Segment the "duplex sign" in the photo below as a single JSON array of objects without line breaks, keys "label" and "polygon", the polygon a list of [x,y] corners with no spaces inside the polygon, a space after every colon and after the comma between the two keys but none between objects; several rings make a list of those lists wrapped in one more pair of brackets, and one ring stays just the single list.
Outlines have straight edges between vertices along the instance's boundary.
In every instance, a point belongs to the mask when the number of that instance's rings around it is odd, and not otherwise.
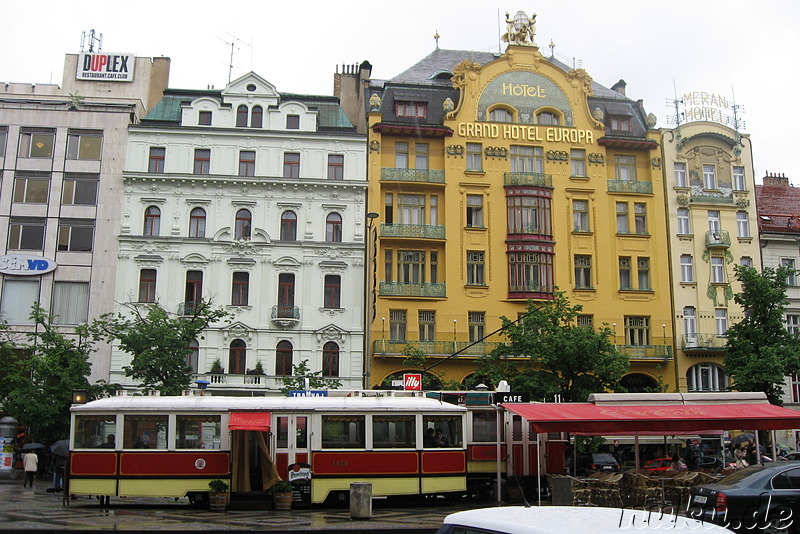
[{"label": "duplex sign", "polygon": [[79,80],[122,81],[133,82],[134,74],[135,58],[134,54],[119,54],[79,53],[76,77]]},{"label": "duplex sign", "polygon": [[50,259],[41,256],[19,255],[4,255],[0,257],[0,273],[10,275],[21,275],[25,276],[45,274],[55,270],[57,266],[56,262]]}]

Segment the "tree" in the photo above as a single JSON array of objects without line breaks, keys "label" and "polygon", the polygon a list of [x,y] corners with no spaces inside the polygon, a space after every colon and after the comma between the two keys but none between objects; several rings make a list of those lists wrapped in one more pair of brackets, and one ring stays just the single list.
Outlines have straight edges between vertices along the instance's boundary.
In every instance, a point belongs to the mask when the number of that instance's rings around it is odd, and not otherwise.
[{"label": "tree", "polygon": [[72,395],[75,390],[85,390],[88,401],[112,393],[117,387],[101,381],[93,385],[88,380],[91,371],[90,354],[95,350],[93,346],[99,339],[85,324],[75,328],[76,339],[63,334],[52,324],[52,316],[36,304],[31,314],[37,330],[27,334],[30,344],[24,345],[3,342],[2,354],[4,361],[4,384],[0,396],[5,411],[30,428],[35,440],[47,443],[67,437],[70,423],[69,409],[72,403]]},{"label": "tree", "polygon": [[502,317],[507,343],[500,346],[482,362],[483,368],[478,370],[488,375],[497,363],[507,363],[507,356],[524,356],[528,358],[527,364],[518,373],[506,378],[514,391],[526,391],[536,398],[550,398],[557,393],[563,402],[576,401],[586,401],[590,393],[620,390],[619,380],[630,368],[628,357],[617,352],[611,340],[613,332],[606,324],[596,331],[592,328],[577,326],[576,319],[582,309],[581,305],[571,305],[564,292],[556,291],[553,300],[540,304],[529,300],[527,313],[520,322]]},{"label": "tree", "polygon": [[782,390],[785,378],[800,367],[800,344],[797,338],[789,333],[784,325],[787,279],[794,271],[784,267],[774,268],[766,267],[761,274],[750,266],[735,266],[735,275],[742,285],[742,291],[734,296],[734,300],[745,310],[745,318],[727,329],[727,352],[724,360],[725,372],[732,380],[731,388],[738,391],[764,391],[772,404],[782,405]]},{"label": "tree", "polygon": [[[308,366],[308,360],[304,360],[297,364],[293,364],[292,376],[287,376],[282,379],[283,383],[282,392],[287,393],[292,390],[319,389],[338,389],[342,384],[338,379],[325,377],[322,376],[322,371],[311,372]],[[306,379],[309,381],[306,386]]]},{"label": "tree", "polygon": [[131,364],[123,367],[127,376],[140,380],[144,391],[156,390],[165,395],[179,395],[190,386],[192,370],[187,358],[191,351],[190,345],[210,324],[229,318],[230,314],[220,307],[214,307],[210,302],[203,300],[191,306],[192,315],[175,315],[168,312],[158,304],[150,304],[145,307],[131,303],[125,305],[132,313],[125,315],[121,313],[104,315],[92,327],[120,344],[120,349],[132,355]]}]

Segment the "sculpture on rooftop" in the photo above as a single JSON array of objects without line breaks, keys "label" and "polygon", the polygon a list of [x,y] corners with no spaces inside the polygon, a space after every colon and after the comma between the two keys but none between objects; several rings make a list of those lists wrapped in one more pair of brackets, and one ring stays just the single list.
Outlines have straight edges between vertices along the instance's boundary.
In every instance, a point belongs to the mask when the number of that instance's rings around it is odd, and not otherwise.
[{"label": "sculpture on rooftop", "polygon": [[506,19],[507,29],[506,33],[502,36],[502,40],[511,44],[525,46],[536,46],[535,41],[535,29],[536,13],[532,14],[530,19],[524,11],[518,11],[512,20],[507,12]]}]

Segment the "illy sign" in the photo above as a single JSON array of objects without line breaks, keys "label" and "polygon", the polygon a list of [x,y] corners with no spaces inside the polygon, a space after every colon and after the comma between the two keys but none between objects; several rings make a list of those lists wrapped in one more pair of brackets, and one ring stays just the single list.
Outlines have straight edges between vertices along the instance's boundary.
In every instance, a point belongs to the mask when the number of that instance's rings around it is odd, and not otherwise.
[{"label": "illy sign", "polygon": [[412,374],[408,373],[403,375],[403,389],[409,391],[422,391],[422,375],[417,373],[418,374]]}]

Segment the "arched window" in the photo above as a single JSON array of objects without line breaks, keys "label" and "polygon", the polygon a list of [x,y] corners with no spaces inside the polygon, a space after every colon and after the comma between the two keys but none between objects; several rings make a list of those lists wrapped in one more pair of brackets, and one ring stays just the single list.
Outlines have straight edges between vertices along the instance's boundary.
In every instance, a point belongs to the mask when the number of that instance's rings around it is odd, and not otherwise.
[{"label": "arched window", "polygon": [[554,112],[544,111],[540,112],[536,115],[537,119],[537,124],[542,125],[559,125],[559,118]]},{"label": "arched window", "polygon": [[199,343],[195,338],[189,342],[187,349],[187,365],[192,369],[191,373],[198,374],[199,348]]},{"label": "arched window", "polygon": [[248,109],[246,105],[241,105],[237,107],[236,124],[237,127],[247,127],[248,119]]},{"label": "arched window", "polygon": [[514,121],[514,117],[512,112],[508,108],[499,107],[498,108],[492,109],[489,113],[489,121],[495,122],[510,123]]},{"label": "arched window", "polygon": [[254,106],[252,110],[251,117],[251,128],[261,128],[263,121],[263,111],[261,106]]},{"label": "arched window", "polygon": [[251,215],[249,211],[245,209],[241,209],[236,213],[235,224],[235,238],[248,240],[251,236]]},{"label": "arched window", "polygon": [[197,238],[201,238],[205,237],[206,221],[206,213],[204,209],[199,207],[194,209],[190,212],[189,231],[189,237]]},{"label": "arched window", "polygon": [[292,365],[293,351],[292,344],[288,341],[283,340],[278,343],[276,349],[276,369],[275,374],[278,376],[290,376],[292,373]]},{"label": "arched window", "polygon": [[339,377],[339,346],[334,342],[326,342],[323,348],[322,377]]},{"label": "arched window", "polygon": [[327,216],[326,223],[326,242],[342,242],[342,217],[337,213],[332,213]]},{"label": "arched window", "polygon": [[246,352],[246,345],[244,341],[240,339],[237,339],[231,342],[229,352],[229,362],[228,366],[229,370],[229,374],[245,374]]},{"label": "arched window", "polygon": [[144,221],[143,236],[158,236],[160,232],[160,209],[155,206],[151,206],[146,209],[144,216]]},{"label": "arched window", "polygon": [[722,367],[716,364],[710,363],[701,363],[690,367],[687,371],[687,385],[688,391],[693,392],[724,391],[727,387],[727,378]]},{"label": "arched window", "polygon": [[295,241],[297,234],[297,215],[292,211],[284,211],[281,217],[280,230],[280,239],[284,241]]}]

